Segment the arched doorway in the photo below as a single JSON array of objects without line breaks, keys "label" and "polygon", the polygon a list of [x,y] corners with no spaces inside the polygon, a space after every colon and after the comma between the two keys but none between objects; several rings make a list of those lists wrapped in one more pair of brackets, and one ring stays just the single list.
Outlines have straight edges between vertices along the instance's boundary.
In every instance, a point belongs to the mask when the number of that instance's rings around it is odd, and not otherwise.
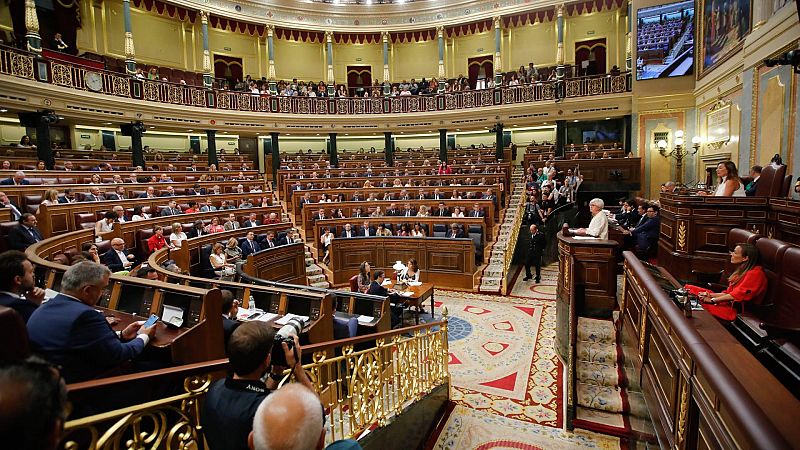
[{"label": "arched doorway", "polygon": [[575,63],[578,76],[601,74],[607,73],[606,60],[606,52],[607,50],[605,38],[596,39],[578,42],[575,43]]}]

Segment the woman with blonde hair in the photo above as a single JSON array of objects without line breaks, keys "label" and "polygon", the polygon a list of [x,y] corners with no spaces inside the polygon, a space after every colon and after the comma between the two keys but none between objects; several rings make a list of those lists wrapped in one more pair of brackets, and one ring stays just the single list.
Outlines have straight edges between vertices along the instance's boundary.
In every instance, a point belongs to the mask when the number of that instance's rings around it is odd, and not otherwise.
[{"label": "woman with blonde hair", "polygon": [[229,262],[228,262],[223,245],[219,243],[215,243],[212,250],[209,260],[215,274],[221,278],[226,277],[232,277],[235,272],[235,265]]},{"label": "woman with blonde hair", "polygon": [[242,250],[238,245],[238,241],[235,237],[231,237],[228,241],[225,247],[225,255],[228,262],[235,263],[239,261],[242,255]]},{"label": "woman with blonde hair", "polygon": [[58,191],[54,189],[49,189],[44,192],[43,199],[40,204],[45,205],[49,205],[47,206],[58,204]]},{"label": "woman with blonde hair", "polygon": [[181,248],[182,242],[187,240],[187,236],[185,232],[182,231],[182,226],[179,222],[172,223],[172,232],[170,236],[170,243],[176,248]]}]

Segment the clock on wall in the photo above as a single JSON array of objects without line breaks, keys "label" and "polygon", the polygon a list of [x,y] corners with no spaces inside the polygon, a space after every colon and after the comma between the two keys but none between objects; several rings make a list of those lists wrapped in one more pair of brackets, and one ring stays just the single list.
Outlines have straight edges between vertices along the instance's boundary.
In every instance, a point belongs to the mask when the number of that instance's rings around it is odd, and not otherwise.
[{"label": "clock on wall", "polygon": [[95,92],[100,92],[103,88],[103,84],[102,75],[97,72],[86,71],[84,76],[84,80],[87,88]]}]

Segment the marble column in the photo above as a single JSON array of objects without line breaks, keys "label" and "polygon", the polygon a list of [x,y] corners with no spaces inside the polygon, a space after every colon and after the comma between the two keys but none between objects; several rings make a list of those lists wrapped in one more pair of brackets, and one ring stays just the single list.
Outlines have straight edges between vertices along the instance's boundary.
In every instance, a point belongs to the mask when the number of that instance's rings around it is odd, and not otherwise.
[{"label": "marble column", "polygon": [[34,0],[25,0],[25,20],[26,32],[27,50],[40,55],[42,50],[41,45],[41,38],[39,32],[39,24],[36,7]]},{"label": "marble column", "polygon": [[208,15],[205,11],[201,11],[201,25],[203,49],[203,59],[202,63],[203,69],[203,86],[207,89],[212,88],[212,68],[209,47],[208,22]]},{"label": "marble column", "polygon": [[326,44],[327,74],[327,90],[329,96],[334,96],[336,91],[335,81],[334,81],[333,58],[333,48],[332,44],[333,32],[327,30],[325,33]]},{"label": "marble column", "polygon": [[329,133],[328,149],[329,155],[329,159],[331,167],[338,167],[338,152],[337,137],[337,133]]},{"label": "marble column", "polygon": [[628,1],[627,10],[627,26],[625,42],[626,42],[626,70],[631,72],[632,68],[632,26],[633,16],[632,3]]},{"label": "marble column", "polygon": [[445,71],[444,58],[444,26],[437,26],[438,46],[438,54],[439,58],[438,67],[438,77],[439,81],[438,88],[438,93],[444,93],[446,85]]},{"label": "marble column", "polygon": [[495,85],[499,88],[503,82],[503,73],[501,53],[502,25],[501,17],[498,16],[493,18],[495,33],[495,46],[494,59]]},{"label": "marble column", "polygon": [[381,32],[383,47],[383,92],[387,97],[390,93],[391,87],[389,65],[389,40],[390,34],[386,31]]},{"label": "marble column", "polygon": [[439,159],[442,161],[447,161],[448,157],[447,140],[447,129],[439,129],[439,138],[440,142],[439,147]]},{"label": "marble column", "polygon": [[277,95],[277,89],[274,56],[274,25],[267,25],[267,39],[268,61],[268,88],[271,95]]},{"label": "marble column", "polygon": [[565,68],[564,43],[564,4],[556,6],[557,22],[556,21],[557,30],[557,43],[556,66],[556,82],[555,91],[556,101],[560,101],[564,98],[565,88],[564,90]]},{"label": "marble column", "polygon": [[122,18],[125,25],[125,69],[128,73],[128,75],[132,75],[136,73],[136,50],[133,46],[133,32],[131,28],[131,0],[122,0]]},{"label": "marble column", "polygon": [[392,167],[394,158],[394,143],[393,139],[392,132],[384,132],[385,144],[385,162],[387,167]]},{"label": "marble column", "polygon": [[270,132],[271,140],[272,167],[273,175],[273,180],[278,180],[277,174],[280,164],[279,136],[279,132]]}]

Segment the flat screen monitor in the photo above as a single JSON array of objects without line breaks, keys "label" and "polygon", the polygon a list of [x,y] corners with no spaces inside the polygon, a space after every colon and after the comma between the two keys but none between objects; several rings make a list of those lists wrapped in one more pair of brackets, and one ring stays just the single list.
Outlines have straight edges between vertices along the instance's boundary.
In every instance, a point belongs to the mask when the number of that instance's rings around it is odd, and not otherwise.
[{"label": "flat screen monitor", "polygon": [[121,286],[116,309],[120,311],[132,314],[145,315],[147,314],[142,314],[143,310],[143,305],[148,304],[147,311],[152,300],[153,293],[153,289],[145,286],[123,283]]},{"label": "flat screen monitor", "polygon": [[305,316],[310,316],[311,306],[311,299],[307,297],[295,296],[287,296],[287,306],[286,311],[293,314]]},{"label": "flat screen monitor", "polygon": [[681,76],[693,74],[694,68],[695,13],[694,0],[686,0],[637,10],[636,61],[635,59],[637,80],[643,80]]},{"label": "flat screen monitor", "polygon": [[355,314],[375,317],[375,307],[378,302],[360,298],[356,298],[354,303],[353,312]]}]

